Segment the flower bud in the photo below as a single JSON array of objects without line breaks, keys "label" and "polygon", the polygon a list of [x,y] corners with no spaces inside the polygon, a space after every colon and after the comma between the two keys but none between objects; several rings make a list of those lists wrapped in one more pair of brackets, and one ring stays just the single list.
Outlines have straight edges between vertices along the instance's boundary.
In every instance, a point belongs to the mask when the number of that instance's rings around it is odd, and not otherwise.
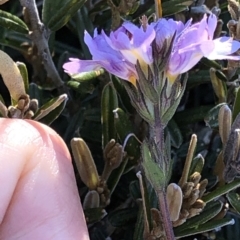
[{"label": "flower bud", "polygon": [[180,212],[182,205],[182,191],[180,187],[176,184],[174,183],[172,183],[168,185],[167,190],[167,201],[170,215],[170,219],[171,221],[175,221],[178,220]]}]

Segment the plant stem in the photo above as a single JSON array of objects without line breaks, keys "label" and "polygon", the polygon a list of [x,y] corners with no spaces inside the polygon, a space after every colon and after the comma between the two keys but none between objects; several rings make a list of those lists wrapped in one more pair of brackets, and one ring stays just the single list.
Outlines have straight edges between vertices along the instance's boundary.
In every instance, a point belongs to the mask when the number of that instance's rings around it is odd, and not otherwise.
[{"label": "plant stem", "polygon": [[156,17],[157,19],[162,18],[162,7],[161,0],[155,0],[155,9]]},{"label": "plant stem", "polygon": [[156,191],[158,198],[160,211],[163,224],[163,229],[165,230],[166,238],[164,239],[169,240],[175,240],[172,223],[170,219],[170,216],[166,199],[166,195],[165,191],[164,191],[160,189]]},{"label": "plant stem", "polygon": [[[168,173],[170,169],[169,168],[170,164],[168,163],[169,159],[167,159],[164,140],[164,127],[161,120],[160,107],[157,103],[154,107],[154,112],[155,118],[154,127],[150,129],[150,137],[154,137],[154,140],[156,145],[158,149],[159,156],[154,160],[158,162],[160,168],[166,173]],[[163,229],[165,230],[166,238],[168,240],[175,240],[172,223],[170,219],[170,216],[166,199],[166,191],[165,193],[166,186],[161,186],[157,189],[155,189],[156,193],[158,197],[160,212],[163,225]]]},{"label": "plant stem", "polygon": [[21,5],[25,8],[29,17],[30,22],[31,26],[31,30],[29,33],[29,35],[36,46],[38,50],[38,53],[42,60],[48,77],[53,81],[54,86],[59,87],[63,86],[64,82],[61,79],[57,71],[52,59],[48,44],[49,34],[50,36],[49,30],[45,28],[44,24],[41,22],[36,4],[35,0],[20,0]]}]

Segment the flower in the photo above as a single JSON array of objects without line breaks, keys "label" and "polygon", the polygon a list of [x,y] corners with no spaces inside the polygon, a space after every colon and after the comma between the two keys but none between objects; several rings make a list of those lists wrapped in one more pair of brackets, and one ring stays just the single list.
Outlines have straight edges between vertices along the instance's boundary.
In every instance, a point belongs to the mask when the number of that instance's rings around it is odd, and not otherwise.
[{"label": "flower", "polygon": [[121,52],[125,59],[135,65],[138,59],[143,71],[147,74],[147,65],[151,65],[153,61],[152,56],[152,49],[151,44],[155,37],[155,32],[152,26],[148,26],[145,31],[142,27],[139,28],[133,24],[129,22],[125,22],[119,29],[111,33],[109,38],[105,36],[108,43],[112,48]]},{"label": "flower", "polygon": [[186,72],[198,63],[202,57],[205,57],[212,60],[217,59],[225,59],[240,60],[240,56],[230,56],[240,48],[240,43],[228,37],[221,37],[217,39],[213,40],[214,33],[217,23],[217,19],[215,15],[211,14],[207,19],[207,15],[204,15],[203,19],[199,23],[191,24],[191,20],[188,21],[184,27],[183,23],[177,21],[161,19],[156,23],[154,23],[154,28],[156,32],[156,44],[160,47],[162,46],[165,39],[172,38],[175,33],[175,37],[171,54],[169,62],[166,70],[166,74],[169,80],[172,82],[176,79],[179,74]]},{"label": "flower", "polygon": [[96,30],[95,30],[93,39],[86,31],[84,38],[85,42],[88,46],[91,54],[92,54],[92,60],[82,60],[75,58],[69,58],[70,62],[64,64],[63,67],[66,73],[73,74],[81,72],[86,72],[99,69],[100,68],[104,68],[109,72],[123,79],[132,82],[135,86],[135,82],[137,78],[137,73],[134,64],[128,61],[126,61],[120,51],[114,49],[110,46],[106,40],[107,38],[103,32],[101,34],[97,34]]},{"label": "flower", "polygon": [[125,22],[120,28],[113,32],[111,32],[109,38],[103,30],[99,35],[95,29],[93,39],[86,31],[84,39],[92,55],[92,60],[82,60],[74,58],[70,58],[70,62],[64,64],[63,67],[67,73],[72,74],[94,70],[102,68],[115,75],[136,85],[136,81],[139,77],[135,67],[138,61],[142,70],[147,78],[149,68],[153,63],[152,43],[154,39],[158,49],[163,48],[165,40],[170,40],[174,37],[172,49],[168,63],[165,68],[166,75],[171,83],[181,74],[188,71],[198,63],[203,56],[209,59],[223,59],[240,60],[240,56],[235,56],[229,55],[235,52],[240,48],[240,43],[228,37],[223,37],[212,40],[217,23],[217,18],[213,13],[209,17],[205,14],[202,20],[194,25],[190,19],[185,25],[181,22],[175,21],[171,19],[167,20],[163,18],[155,22],[140,28],[129,22]]},{"label": "flower", "polygon": [[102,30],[101,34],[97,34],[97,31],[95,30],[93,39],[86,31],[84,39],[86,44],[87,44],[92,55],[92,60],[82,60],[74,58],[70,58],[70,62],[64,64],[63,67],[67,73],[72,74],[94,70],[98,69],[102,67],[112,74],[129,81],[135,85],[138,77],[135,66],[138,60],[143,68],[152,62],[151,43],[155,37],[155,32],[151,26],[145,33],[142,28],[138,28],[133,24],[129,23],[125,23],[116,31],[111,33],[109,38]]}]

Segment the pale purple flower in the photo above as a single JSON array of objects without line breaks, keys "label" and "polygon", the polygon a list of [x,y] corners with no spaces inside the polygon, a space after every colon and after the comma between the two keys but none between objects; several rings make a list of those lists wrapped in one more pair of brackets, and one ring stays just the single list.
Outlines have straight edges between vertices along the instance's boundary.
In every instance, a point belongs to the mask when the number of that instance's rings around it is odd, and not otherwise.
[{"label": "pale purple flower", "polygon": [[154,39],[159,50],[164,46],[165,40],[170,40],[174,36],[173,48],[167,65],[165,71],[167,77],[172,82],[176,79],[178,75],[188,71],[199,62],[202,57],[206,57],[211,60],[216,59],[223,59],[240,60],[240,56],[231,56],[231,54],[237,51],[240,47],[240,43],[228,37],[223,37],[213,40],[213,36],[217,23],[216,15],[212,14],[207,18],[206,14],[199,23],[193,24],[190,19],[186,24],[170,19],[161,19],[147,26],[146,29],[140,28],[129,22],[125,22],[120,28],[113,32],[111,32],[109,37],[102,31],[99,35],[95,29],[93,39],[86,31],[84,39],[92,55],[92,60],[83,60],[70,58],[70,62],[64,64],[63,67],[68,74],[75,74],[81,72],[85,72],[102,68],[115,75],[123,79],[131,82],[135,85],[138,75],[135,66],[138,61],[143,72],[147,77],[148,66],[153,64],[152,43]]},{"label": "pale purple flower", "polygon": [[115,49],[120,51],[127,60],[135,65],[138,59],[138,61],[143,64],[151,64],[153,60],[152,57],[152,49],[151,44],[155,37],[155,32],[152,26],[148,26],[145,32],[141,26],[140,28],[129,22],[125,22],[119,29],[114,32],[111,32],[110,37],[106,37],[106,40],[111,47]]},{"label": "pale purple flower", "polygon": [[96,70],[102,67],[112,74],[113,74],[123,79],[131,82],[135,85],[136,81],[138,77],[135,67],[137,60],[139,60],[140,64],[143,68],[152,62],[152,51],[151,44],[155,36],[155,32],[151,26],[145,33],[142,28],[138,28],[133,24],[129,23],[125,23],[116,31],[111,33],[109,38],[102,30],[101,34],[97,34],[96,30],[95,30],[93,39],[86,31],[84,39],[86,44],[87,44],[92,55],[92,60],[82,60],[78,59],[70,58],[70,62],[64,64],[63,67],[67,73],[72,74],[94,70]]},{"label": "pale purple flower", "polygon": [[177,22],[170,19],[168,21],[164,19],[159,20],[155,25],[156,37],[156,42],[160,48],[164,40],[171,37],[176,33],[175,38],[173,43],[173,47],[168,66],[166,70],[166,75],[168,76],[169,80],[173,82],[179,74],[186,72],[198,63],[203,56],[211,60],[218,59],[225,59],[240,60],[240,56],[230,56],[240,48],[240,43],[228,37],[223,37],[213,40],[213,35],[217,24],[217,20],[216,15],[212,14],[207,18],[206,14],[200,22],[195,24],[191,24],[191,20],[186,23],[185,26],[180,22]]}]

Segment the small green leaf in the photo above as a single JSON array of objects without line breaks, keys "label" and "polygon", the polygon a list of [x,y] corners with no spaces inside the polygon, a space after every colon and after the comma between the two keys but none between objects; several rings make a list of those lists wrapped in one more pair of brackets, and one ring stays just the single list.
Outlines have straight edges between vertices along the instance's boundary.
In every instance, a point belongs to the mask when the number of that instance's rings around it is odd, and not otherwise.
[{"label": "small green leaf", "polygon": [[227,94],[227,92],[226,83],[219,79],[217,76],[216,71],[217,73],[216,69],[212,68],[210,68],[210,77],[213,88],[214,91],[218,99],[218,102],[221,103],[226,102]]},{"label": "small green leaf", "polygon": [[240,186],[240,179],[236,179],[230,183],[228,183],[228,184],[217,188],[211,192],[206,195],[202,197],[202,200],[207,203],[217,198],[218,198],[223,195]]},{"label": "small green leaf", "polygon": [[45,124],[47,125],[51,125],[51,123],[57,119],[60,115],[64,109],[66,104],[66,102],[62,102],[59,106],[54,109],[53,111],[49,112],[49,114],[39,120],[40,122]]},{"label": "small green leaf", "polygon": [[21,62],[16,62],[17,66],[19,69],[19,70],[24,82],[25,92],[28,93],[29,89],[29,83],[28,76],[28,72],[25,64]]},{"label": "small green leaf", "polygon": [[204,120],[207,126],[211,128],[217,128],[218,126],[218,117],[219,111],[222,106],[226,104],[227,103],[221,103],[217,105],[208,111],[207,115],[205,116]]},{"label": "small green leaf", "polygon": [[134,181],[132,182],[131,182],[129,186],[129,190],[131,197],[135,200],[140,199],[141,197],[141,193],[139,183],[139,181]]},{"label": "small green leaf", "polygon": [[112,139],[116,139],[116,129],[114,123],[114,115],[113,110],[117,108],[118,106],[118,101],[117,94],[112,84],[107,84],[104,88],[102,92],[101,107],[101,115],[102,129],[103,139],[102,137],[103,143],[102,142],[103,148],[104,148],[108,142]]},{"label": "small green leaf", "polygon": [[27,25],[19,18],[17,16],[13,15],[12,14],[2,10],[0,10],[0,25],[10,30],[25,34],[27,34],[29,30],[28,29]]},{"label": "small green leaf", "polygon": [[220,70],[216,70],[216,73],[215,73],[218,78],[224,82],[227,82],[228,80],[225,74]]},{"label": "small green leaf", "polygon": [[113,170],[107,182],[108,187],[110,192],[110,194],[112,194],[116,187],[123,173],[128,162],[128,158],[124,158],[123,161],[118,168]]},{"label": "small green leaf", "polygon": [[178,148],[180,147],[183,141],[182,133],[181,132],[176,122],[172,119],[171,119],[168,124],[166,130],[169,132],[171,140],[171,143],[173,147]]},{"label": "small green leaf", "polygon": [[171,0],[173,1],[168,1],[162,2],[163,15],[166,16],[172,15],[183,11],[188,9],[188,5],[189,6],[195,1],[191,0],[184,0],[186,1],[180,0]]},{"label": "small green leaf", "polygon": [[[84,32],[86,31],[90,33],[94,32],[94,27],[92,22],[88,13],[88,8],[85,6],[83,6],[73,17],[71,20],[74,21],[75,30],[78,36],[81,47],[83,54],[86,59],[91,59],[92,56],[87,45],[86,44],[84,40],[84,36],[85,36]],[[98,71],[100,71],[104,72],[104,70],[102,69]]]},{"label": "small green leaf", "polygon": [[86,0],[70,0],[64,4],[62,4],[62,3],[58,5],[57,11],[52,11],[55,13],[46,24],[47,24],[47,27],[52,31],[56,31],[65,25],[76,12],[82,7]]},{"label": "small green leaf", "polygon": [[63,110],[68,99],[66,94],[62,94],[62,95],[53,99],[52,99],[45,104],[40,108],[38,110],[34,116],[33,120],[40,120],[41,118],[41,122],[42,122],[49,125],[50,124],[60,115]]},{"label": "small green leaf", "polygon": [[127,208],[123,209],[119,209],[113,212],[112,212],[108,215],[108,219],[112,226],[116,227],[120,227],[127,226],[130,224],[134,224],[136,220],[137,216],[138,209],[136,208]]},{"label": "small green leaf", "polygon": [[216,202],[211,202],[207,204],[203,211],[198,215],[189,219],[183,224],[178,227],[175,228],[175,232],[177,235],[186,230],[193,228],[197,228],[203,224],[207,222],[213,218],[221,211],[223,204],[223,203],[219,201],[214,201]]},{"label": "small green leaf", "polygon": [[224,219],[217,220],[213,220],[202,225],[196,228],[188,229],[185,230],[180,233],[176,233],[175,236],[178,238],[180,238],[197,234],[210,231],[216,229],[220,228],[227,225],[232,225],[234,224],[234,220],[229,218],[222,218]]},{"label": "small green leaf", "polygon": [[215,61],[214,60],[210,60],[206,58],[202,58],[200,62],[204,64],[208,67],[212,67],[216,69],[221,70],[222,68],[222,66]]},{"label": "small green leaf", "polygon": [[106,213],[104,209],[100,207],[98,208],[93,208],[85,209],[84,212],[85,218],[88,224],[94,223],[99,221],[103,218]]},{"label": "small green leaf", "polygon": [[235,99],[233,107],[233,113],[232,117],[233,121],[234,121],[236,117],[240,112],[240,86],[237,90]]},{"label": "small green leaf", "polygon": [[239,194],[234,192],[231,192],[226,195],[229,201],[232,206],[238,213],[239,215],[240,213],[240,196]]},{"label": "small green leaf", "polygon": [[45,25],[47,25],[50,19],[52,18],[53,14],[53,13],[57,12],[55,11],[61,7],[61,6],[66,4],[69,0],[44,0],[43,3],[42,16],[42,20]]},{"label": "small green leaf", "polygon": [[150,147],[146,141],[145,140],[142,144],[141,148],[142,150],[142,156],[143,160],[142,165],[146,177],[150,182],[155,190],[159,189],[160,190],[162,189],[165,184],[165,174],[162,170],[157,163],[154,162],[154,159],[151,153]]},{"label": "small green leaf", "polygon": [[79,83],[84,82],[89,80],[93,80],[92,79],[97,77],[103,74],[104,73],[104,69],[99,69],[101,70],[86,72],[80,73],[71,75],[71,78],[78,82],[81,82]]},{"label": "small green leaf", "polygon": [[173,115],[175,114],[176,110],[179,105],[183,95],[185,91],[187,80],[188,74],[184,74],[182,78],[183,78],[183,82],[181,88],[178,93],[177,97],[176,97],[174,102],[164,113],[162,117],[162,123],[165,125],[167,125],[170,119],[172,119]]},{"label": "small green leaf", "polygon": [[121,104],[124,106],[124,110],[126,109],[127,112],[132,113],[136,110],[132,106],[130,98],[125,88],[122,83],[123,80],[121,80],[115,76],[113,75],[110,76],[113,84],[119,96]]},{"label": "small green leaf", "polygon": [[76,129],[81,129],[82,126],[84,121],[84,113],[85,109],[84,108],[80,108],[75,114],[76,115],[71,116],[71,117],[68,122],[68,125],[64,134],[63,139],[66,141],[64,142],[68,142],[74,137],[74,133],[78,130]]},{"label": "small green leaf", "polygon": [[67,82],[67,86],[68,86],[76,91],[81,94],[82,98],[83,97],[87,94],[92,94],[94,92],[95,88],[95,87],[91,80],[84,82],[81,83],[76,81],[69,81]]},{"label": "small green leaf", "polygon": [[204,159],[202,155],[200,154],[198,154],[192,161],[191,166],[189,172],[189,176],[190,176],[194,173],[196,172],[201,173],[204,166]]},{"label": "small green leaf", "polygon": [[[127,115],[122,109],[118,108],[115,110],[114,111],[114,119],[115,125],[119,139],[123,145],[125,141],[129,134],[133,134],[133,127]],[[131,161],[132,164],[136,164],[140,157],[140,144],[136,139],[134,136],[130,136],[127,142],[124,150],[126,151],[130,161]]]},{"label": "small green leaf", "polygon": [[39,104],[40,107],[44,98],[43,95],[43,91],[41,87],[34,83],[30,83],[29,86],[29,91],[28,93],[31,99],[37,99]]}]

